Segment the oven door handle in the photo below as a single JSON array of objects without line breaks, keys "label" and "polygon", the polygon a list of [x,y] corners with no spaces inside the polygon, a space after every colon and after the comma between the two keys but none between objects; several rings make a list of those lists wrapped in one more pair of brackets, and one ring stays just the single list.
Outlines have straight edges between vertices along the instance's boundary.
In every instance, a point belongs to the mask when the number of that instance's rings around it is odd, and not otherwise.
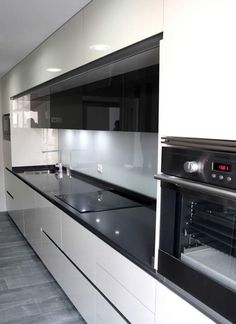
[{"label": "oven door handle", "polygon": [[218,196],[228,199],[236,199],[236,192],[232,190],[228,189],[219,188],[215,186],[211,185],[203,184],[189,180],[183,179],[178,177],[166,175],[164,174],[158,174],[153,177],[157,180],[158,180],[176,185],[187,189],[196,190],[202,193]]}]

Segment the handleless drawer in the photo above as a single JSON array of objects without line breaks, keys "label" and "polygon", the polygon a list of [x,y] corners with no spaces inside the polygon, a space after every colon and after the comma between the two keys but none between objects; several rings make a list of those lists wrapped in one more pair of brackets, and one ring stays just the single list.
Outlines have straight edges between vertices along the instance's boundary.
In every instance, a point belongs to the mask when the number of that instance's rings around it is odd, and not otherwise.
[{"label": "handleless drawer", "polygon": [[97,239],[96,246],[96,284],[106,296],[121,312],[126,317],[133,323],[154,323],[155,301],[156,291],[155,293],[156,280],[149,275],[126,258],[99,239]]},{"label": "handleless drawer", "polygon": [[42,259],[45,264],[54,277],[63,289],[69,298],[75,306],[86,321],[86,322],[91,324],[95,324],[96,304],[96,291],[86,278],[76,269],[73,265],[63,254],[48,238],[43,232],[42,234],[42,242],[43,248],[42,255]]},{"label": "handleless drawer", "polygon": [[88,278],[94,282],[95,278],[95,243],[96,237],[84,227],[67,215],[63,213],[62,216],[62,248],[64,252],[76,265]]},{"label": "handleless drawer", "polygon": [[63,212],[58,208],[41,195],[36,195],[37,213],[37,217],[42,219],[42,229],[60,248],[61,246],[61,219]]}]

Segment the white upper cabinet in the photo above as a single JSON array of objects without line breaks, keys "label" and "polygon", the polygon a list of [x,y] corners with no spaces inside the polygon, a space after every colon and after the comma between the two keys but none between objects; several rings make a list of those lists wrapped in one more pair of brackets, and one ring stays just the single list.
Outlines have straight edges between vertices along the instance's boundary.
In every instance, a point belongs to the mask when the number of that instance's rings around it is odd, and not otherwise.
[{"label": "white upper cabinet", "polygon": [[236,4],[235,0],[197,0],[165,0],[164,5],[164,35],[161,47],[160,70],[160,135],[209,138],[236,139],[235,122],[235,116],[236,98],[235,94],[236,56],[235,36],[236,22],[235,18]]},{"label": "white upper cabinet", "polygon": [[[163,0],[94,0],[53,34],[35,50],[22,61],[13,68],[7,75],[8,81],[4,76],[3,83],[3,88],[7,88],[7,97],[16,95],[26,90],[81,66],[103,56],[163,31]],[[9,103],[5,106],[4,110],[9,111]]]},{"label": "white upper cabinet", "polygon": [[[19,69],[19,79],[17,83],[14,88],[17,93],[25,91],[43,82],[42,75],[42,69],[41,54],[42,50],[41,47],[39,47],[30,54],[17,66]],[[12,93],[13,96],[16,93]]]},{"label": "white upper cabinet", "polygon": [[44,42],[41,46],[42,54],[42,73],[43,81],[49,80],[60,75],[76,68],[84,64],[85,62],[84,52],[83,35],[83,12],[81,11]]},{"label": "white upper cabinet", "polygon": [[151,36],[159,33],[163,31],[163,0],[128,0],[101,0],[91,2],[84,10],[84,45],[86,61],[89,62],[125,47]]}]

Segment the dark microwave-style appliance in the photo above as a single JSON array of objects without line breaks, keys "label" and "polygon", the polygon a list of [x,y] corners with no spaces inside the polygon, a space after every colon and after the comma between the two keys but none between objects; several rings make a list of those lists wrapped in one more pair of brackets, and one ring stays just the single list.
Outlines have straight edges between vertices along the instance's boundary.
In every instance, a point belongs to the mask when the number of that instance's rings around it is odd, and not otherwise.
[{"label": "dark microwave-style appliance", "polygon": [[235,323],[236,319],[236,309],[235,305],[236,297],[236,144],[231,141],[213,141],[201,140],[199,144],[195,141],[168,138],[164,141],[168,144],[162,148],[162,173],[155,177],[161,181],[161,206],[160,239],[158,258],[158,272],[202,302],[229,321]]},{"label": "dark microwave-style appliance", "polygon": [[10,114],[4,114],[2,118],[2,122],[3,134],[3,139],[6,140],[10,141]]}]

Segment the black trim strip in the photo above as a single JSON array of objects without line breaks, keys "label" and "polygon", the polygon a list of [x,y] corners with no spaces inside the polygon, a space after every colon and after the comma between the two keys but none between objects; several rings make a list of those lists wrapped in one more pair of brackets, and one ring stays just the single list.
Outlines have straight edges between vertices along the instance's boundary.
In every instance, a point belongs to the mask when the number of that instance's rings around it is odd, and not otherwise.
[{"label": "black trim strip", "polygon": [[108,64],[127,58],[134,55],[148,50],[153,48],[158,47],[159,41],[164,37],[162,32],[158,34],[148,38],[126,47],[96,60],[70,71],[43,83],[37,86],[31,88],[16,95],[11,97],[11,99],[15,99],[34,91],[54,85],[60,82],[65,81],[88,71],[102,66]]},{"label": "black trim strip", "polygon": [[8,192],[10,191],[6,191],[7,194],[13,199],[15,198]]},{"label": "black trim strip", "polygon": [[96,290],[100,293],[103,297],[113,308],[127,323],[131,324],[125,316],[114,306],[111,302],[101,291],[85,274],[68,256],[65,253],[51,238],[44,230],[42,232],[46,235],[49,240],[53,243],[68,260],[83,276]]},{"label": "black trim strip", "polygon": [[[209,277],[194,269],[188,266],[179,260],[159,249],[159,259],[158,272],[183,289],[199,300],[206,305],[233,323],[235,323],[236,315],[236,310],[235,306],[236,294],[231,290],[227,288],[215,281]],[[211,317],[208,313],[207,316]]]}]

